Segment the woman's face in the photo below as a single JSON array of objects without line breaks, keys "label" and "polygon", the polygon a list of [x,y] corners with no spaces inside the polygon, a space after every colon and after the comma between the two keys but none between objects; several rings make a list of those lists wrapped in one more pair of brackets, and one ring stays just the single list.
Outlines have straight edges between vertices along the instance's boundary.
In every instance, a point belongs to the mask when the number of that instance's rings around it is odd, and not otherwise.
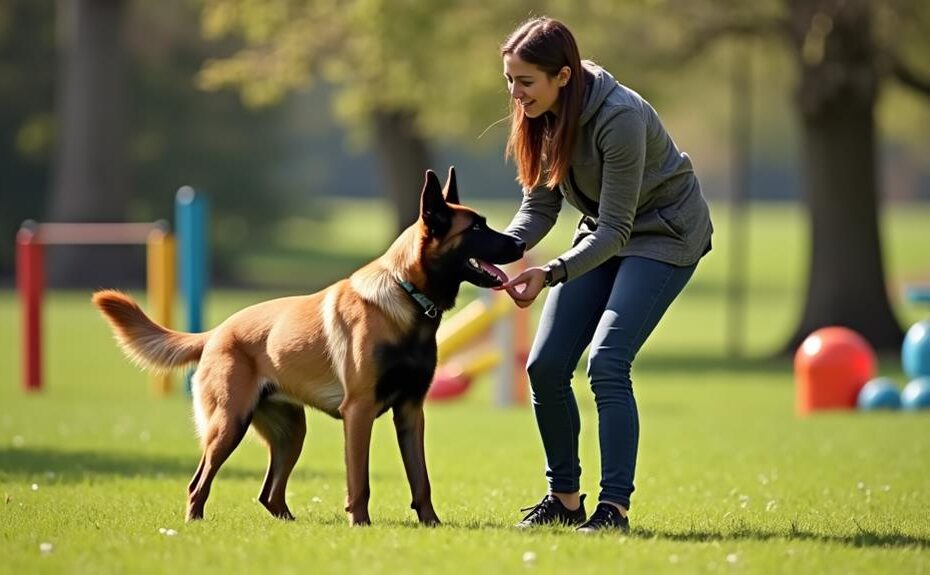
[{"label": "woman's face", "polygon": [[571,73],[571,68],[564,66],[556,76],[550,76],[536,65],[528,63],[521,59],[515,54],[505,54],[503,58],[504,74],[508,84],[508,89],[518,106],[528,118],[536,118],[548,111],[558,114],[560,88],[566,85]]}]

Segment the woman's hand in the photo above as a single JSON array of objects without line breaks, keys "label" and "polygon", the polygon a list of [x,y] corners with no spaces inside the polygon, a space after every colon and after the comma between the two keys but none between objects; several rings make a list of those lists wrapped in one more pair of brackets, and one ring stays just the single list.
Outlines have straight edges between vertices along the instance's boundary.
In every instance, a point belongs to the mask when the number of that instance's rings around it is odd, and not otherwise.
[{"label": "woman's hand", "polygon": [[540,267],[530,267],[515,277],[503,284],[499,289],[505,289],[519,308],[525,308],[532,304],[543,288],[545,283],[546,270]]}]

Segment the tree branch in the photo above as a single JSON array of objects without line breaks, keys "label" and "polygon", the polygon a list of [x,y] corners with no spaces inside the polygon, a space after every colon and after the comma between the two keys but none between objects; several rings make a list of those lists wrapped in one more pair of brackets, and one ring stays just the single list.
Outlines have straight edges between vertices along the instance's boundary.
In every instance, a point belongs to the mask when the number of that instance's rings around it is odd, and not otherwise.
[{"label": "tree branch", "polygon": [[669,61],[678,64],[685,63],[700,55],[715,43],[725,38],[737,37],[748,38],[790,38],[790,24],[787,20],[779,18],[753,18],[755,19],[722,20],[695,27],[683,42],[681,47],[669,56]]},{"label": "tree branch", "polygon": [[930,76],[924,76],[896,55],[891,56],[890,72],[900,83],[918,92],[926,97],[930,98]]}]

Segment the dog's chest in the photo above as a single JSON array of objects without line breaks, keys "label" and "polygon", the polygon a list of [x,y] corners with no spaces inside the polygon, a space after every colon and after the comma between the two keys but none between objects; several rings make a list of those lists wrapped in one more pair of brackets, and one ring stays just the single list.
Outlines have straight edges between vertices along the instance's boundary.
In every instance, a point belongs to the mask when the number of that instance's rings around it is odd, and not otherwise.
[{"label": "dog's chest", "polygon": [[414,334],[395,344],[379,344],[374,351],[374,357],[378,370],[378,377],[375,390],[376,399],[383,412],[395,405],[411,402],[420,402],[427,392],[433,377],[437,360],[437,348],[434,333]]}]

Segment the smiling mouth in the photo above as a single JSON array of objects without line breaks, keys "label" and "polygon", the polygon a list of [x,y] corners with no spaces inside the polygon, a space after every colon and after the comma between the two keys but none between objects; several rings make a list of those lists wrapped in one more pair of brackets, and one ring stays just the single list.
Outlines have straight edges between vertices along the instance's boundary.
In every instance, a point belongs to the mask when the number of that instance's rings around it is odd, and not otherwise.
[{"label": "smiling mouth", "polygon": [[499,268],[491,264],[475,258],[468,258],[467,263],[469,268],[482,274],[488,279],[498,285],[505,283],[508,279],[508,276]]}]

